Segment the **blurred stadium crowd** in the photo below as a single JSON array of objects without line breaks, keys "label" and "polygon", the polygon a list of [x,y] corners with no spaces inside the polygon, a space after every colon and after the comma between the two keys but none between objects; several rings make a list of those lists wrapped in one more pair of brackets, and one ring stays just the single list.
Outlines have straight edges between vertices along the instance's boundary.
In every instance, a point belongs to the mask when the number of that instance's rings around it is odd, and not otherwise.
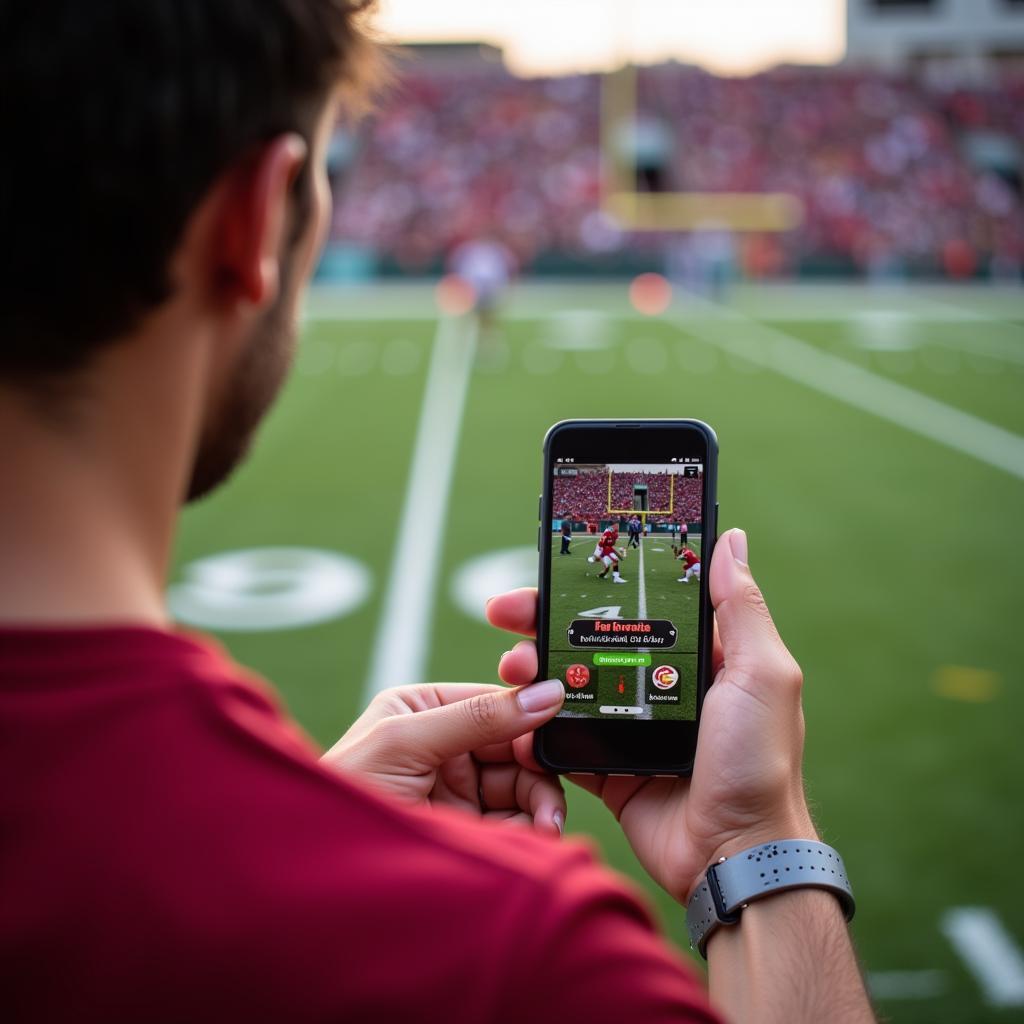
[{"label": "blurred stadium crowd", "polygon": [[[701,481],[699,477],[690,478],[675,475],[674,497],[670,497],[669,473],[612,473],[611,501],[613,509],[620,510],[634,508],[634,485],[647,486],[647,507],[654,510],[666,510],[672,507],[674,514],[654,514],[646,516],[647,522],[653,524],[677,521],[698,524],[701,520]],[[592,469],[581,468],[576,476],[555,476],[553,490],[553,510],[557,517],[568,518],[576,522],[597,522],[608,519],[608,478],[603,468]]]},{"label": "blurred stadium crowd", "polygon": [[[735,256],[747,276],[838,270],[880,276],[920,273],[1016,278],[1024,261],[1024,218],[1020,174],[1024,133],[1024,77],[1008,77],[985,87],[940,88],[915,79],[841,68],[782,68],[745,79],[719,78],[698,69],[672,64],[640,70],[638,92],[641,116],[658,123],[666,153],[664,183],[666,190],[783,191],[799,197],[806,211],[803,226],[786,235],[744,236]],[[662,252],[668,240],[655,235],[629,236],[601,208],[600,78],[594,76],[520,80],[498,66],[439,72],[410,64],[380,111],[353,138],[336,140],[334,240],[372,247],[386,265],[408,272],[437,270],[452,247],[468,238],[494,234],[510,247],[524,268],[544,269],[545,261],[600,268],[628,252]]]}]

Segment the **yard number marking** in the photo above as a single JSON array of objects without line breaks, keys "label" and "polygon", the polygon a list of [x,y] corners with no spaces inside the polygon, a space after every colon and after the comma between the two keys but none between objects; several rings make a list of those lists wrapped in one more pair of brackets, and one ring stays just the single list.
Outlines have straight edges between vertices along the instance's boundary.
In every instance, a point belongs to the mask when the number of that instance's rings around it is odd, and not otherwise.
[{"label": "yard number marking", "polygon": [[613,619],[623,619],[621,614],[622,606],[602,606],[578,612],[576,617],[580,618]]},{"label": "yard number marking", "polygon": [[305,627],[342,617],[362,605],[372,590],[371,574],[363,564],[346,555],[335,552],[298,547],[264,547],[226,552],[202,558],[186,565],[182,571],[183,580],[168,589],[168,606],[177,621],[220,631],[268,631]]}]

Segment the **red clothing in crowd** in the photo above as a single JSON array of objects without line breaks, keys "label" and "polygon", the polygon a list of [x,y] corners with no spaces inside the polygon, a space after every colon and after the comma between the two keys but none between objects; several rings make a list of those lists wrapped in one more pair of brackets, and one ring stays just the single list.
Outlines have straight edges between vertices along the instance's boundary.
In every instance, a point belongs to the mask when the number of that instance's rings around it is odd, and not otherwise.
[{"label": "red clothing in crowd", "polygon": [[5,1022],[33,1020],[130,1022],[528,1021],[532,1024],[716,1020],[699,985],[657,935],[635,897],[576,842],[559,843],[518,828],[493,826],[457,812],[407,808],[320,766],[313,745],[278,709],[270,691],[204,642],[147,628],[0,631],[0,998]]}]

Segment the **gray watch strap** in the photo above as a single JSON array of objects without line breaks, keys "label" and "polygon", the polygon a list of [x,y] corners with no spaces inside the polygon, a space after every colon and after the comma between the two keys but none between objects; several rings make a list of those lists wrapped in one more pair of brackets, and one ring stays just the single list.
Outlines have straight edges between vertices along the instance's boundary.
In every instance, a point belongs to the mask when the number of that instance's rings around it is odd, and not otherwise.
[{"label": "gray watch strap", "polygon": [[705,957],[708,938],[720,925],[737,923],[743,908],[749,903],[777,892],[806,887],[820,888],[831,892],[839,899],[847,921],[853,918],[855,907],[852,890],[840,854],[831,847],[821,843],[804,840],[780,840],[748,849],[710,866],[687,905],[687,925],[692,945]]}]

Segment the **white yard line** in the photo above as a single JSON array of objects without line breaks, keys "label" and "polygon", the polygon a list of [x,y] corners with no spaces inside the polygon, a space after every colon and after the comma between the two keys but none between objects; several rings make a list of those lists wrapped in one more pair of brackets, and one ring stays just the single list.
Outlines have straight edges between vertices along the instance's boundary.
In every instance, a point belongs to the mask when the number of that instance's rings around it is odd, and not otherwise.
[{"label": "white yard line", "polygon": [[642,620],[647,618],[647,608],[645,582],[644,573],[644,543],[641,536],[638,551],[638,619]]},{"label": "white yard line", "polygon": [[[638,619],[643,620],[647,618],[647,607],[645,583],[644,538],[640,537],[638,555]],[[646,703],[644,691],[645,670],[644,666],[638,666],[636,672],[636,704],[644,709],[637,718],[649,720],[652,716],[652,708]],[[647,652],[646,648],[641,650]]]},{"label": "white yard line", "polygon": [[675,319],[677,324],[696,338],[915,433],[1024,480],[1024,437],[1009,431],[869,371],[774,328],[765,325],[731,309],[701,301],[696,317]]},{"label": "white yard line", "polygon": [[980,986],[985,1000],[990,1005],[1000,1007],[1024,1006],[1024,955],[992,909],[984,907],[958,907],[947,910],[941,918],[940,927]]},{"label": "white yard line", "polygon": [[416,434],[411,470],[385,597],[379,619],[366,687],[368,698],[393,685],[424,682],[429,650],[428,644],[450,492],[466,398],[474,362],[478,332],[475,319],[443,318],[438,325]]}]

